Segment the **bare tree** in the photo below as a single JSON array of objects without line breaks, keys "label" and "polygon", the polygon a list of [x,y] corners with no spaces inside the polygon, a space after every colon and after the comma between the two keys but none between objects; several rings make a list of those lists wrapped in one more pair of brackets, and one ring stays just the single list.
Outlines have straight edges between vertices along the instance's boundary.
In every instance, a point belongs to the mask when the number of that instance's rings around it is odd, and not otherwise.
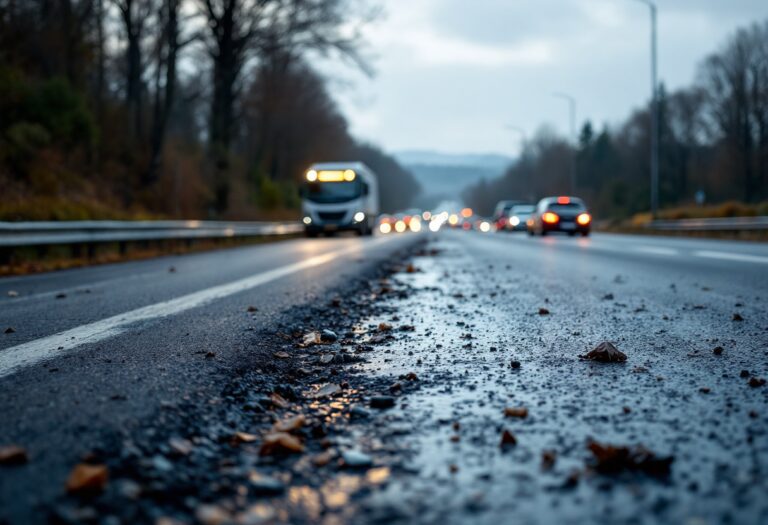
[{"label": "bare tree", "polygon": [[131,118],[130,123],[132,134],[135,139],[140,139],[143,131],[143,77],[145,70],[145,62],[143,56],[143,41],[150,18],[154,10],[152,0],[111,0],[118,9],[126,41],[125,64],[125,99],[129,114]]}]

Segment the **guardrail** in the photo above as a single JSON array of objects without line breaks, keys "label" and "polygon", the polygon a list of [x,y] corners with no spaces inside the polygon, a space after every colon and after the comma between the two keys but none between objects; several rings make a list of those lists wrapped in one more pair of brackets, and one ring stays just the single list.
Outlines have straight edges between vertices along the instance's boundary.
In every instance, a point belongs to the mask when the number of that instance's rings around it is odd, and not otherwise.
[{"label": "guardrail", "polygon": [[736,231],[759,230],[768,230],[768,216],[758,216],[756,217],[703,218],[698,219],[662,220],[655,220],[650,222],[648,227],[655,230],[666,231]]},{"label": "guardrail", "polygon": [[0,247],[6,248],[33,246],[112,243],[122,243],[138,241],[215,239],[226,238],[288,235],[300,233],[303,228],[298,222],[238,222],[189,220],[187,221],[72,221],[50,222],[0,222]]}]

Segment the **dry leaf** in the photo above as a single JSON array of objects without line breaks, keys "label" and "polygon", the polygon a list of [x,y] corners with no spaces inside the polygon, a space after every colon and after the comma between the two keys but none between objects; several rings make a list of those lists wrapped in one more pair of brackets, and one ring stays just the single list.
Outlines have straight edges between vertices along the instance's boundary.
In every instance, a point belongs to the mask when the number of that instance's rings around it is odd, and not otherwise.
[{"label": "dry leaf", "polygon": [[298,430],[303,427],[306,422],[305,415],[299,415],[282,420],[275,423],[272,429],[275,432],[292,432]]},{"label": "dry leaf", "polygon": [[631,447],[602,444],[591,440],[588,444],[588,449],[592,452],[594,461],[589,465],[599,473],[608,474],[616,474],[626,470],[637,471],[656,476],[668,476],[674,458],[671,456],[660,458],[641,445]]},{"label": "dry leaf", "polygon": [[298,438],[284,432],[273,432],[264,437],[260,450],[260,455],[264,456],[271,455],[294,453],[303,453],[304,447]]},{"label": "dry leaf", "polygon": [[70,493],[77,493],[100,492],[106,487],[108,480],[108,470],[106,465],[98,465],[82,463],[75,466],[71,472],[66,483],[66,490]]},{"label": "dry leaf", "polygon": [[290,403],[284,398],[279,394],[273,392],[270,396],[270,399],[275,406],[279,408],[283,408],[284,409],[289,407]]},{"label": "dry leaf", "polygon": [[526,418],[528,415],[528,409],[524,407],[508,407],[504,409],[504,416],[510,418]]},{"label": "dry leaf", "polygon": [[591,351],[585,355],[580,355],[579,358],[587,360],[590,360],[602,362],[623,362],[627,360],[627,356],[616,348],[612,343],[606,341],[601,343]]},{"label": "dry leaf", "polygon": [[257,436],[249,433],[237,431],[233,435],[232,441],[236,443],[250,443],[256,441]]},{"label": "dry leaf", "polygon": [[18,465],[26,463],[28,460],[27,450],[22,447],[15,445],[7,445],[5,446],[0,446],[0,465]]},{"label": "dry leaf", "polygon": [[500,442],[500,446],[503,448],[516,445],[517,441],[513,433],[507,429],[505,429],[502,434]]},{"label": "dry leaf", "polygon": [[391,331],[392,329],[392,325],[383,322],[378,325],[378,331],[383,332]]}]

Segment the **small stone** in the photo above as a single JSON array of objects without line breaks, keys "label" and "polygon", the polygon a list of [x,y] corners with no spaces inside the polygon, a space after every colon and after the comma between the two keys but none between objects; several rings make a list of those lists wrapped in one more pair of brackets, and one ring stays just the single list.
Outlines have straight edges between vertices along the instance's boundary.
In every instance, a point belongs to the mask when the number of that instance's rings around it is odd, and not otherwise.
[{"label": "small stone", "polygon": [[706,394],[710,393],[711,391],[712,390],[708,387],[700,387],[699,390],[701,393]]},{"label": "small stone", "polygon": [[544,307],[540,308],[539,307],[538,314],[543,316],[545,315],[549,315],[550,313],[550,311],[546,308],[542,308]]},{"label": "small stone", "polygon": [[720,355],[722,354],[724,350],[722,346],[718,346],[713,349],[713,354],[716,355]]},{"label": "small stone", "polygon": [[354,450],[346,450],[341,453],[342,463],[344,467],[351,468],[366,468],[372,466],[373,462],[372,458],[368,455],[360,451]]},{"label": "small stone", "polygon": [[761,387],[765,385],[766,384],[766,380],[761,378],[753,377],[751,377],[748,383],[750,387],[755,388]]},{"label": "small stone", "polygon": [[250,485],[253,491],[257,495],[278,495],[285,491],[285,485],[279,480],[269,476],[265,476],[255,472],[249,476]]},{"label": "small stone", "polygon": [[7,327],[4,331],[5,334],[9,334],[14,333],[16,332],[15,328],[11,327]]},{"label": "small stone", "polygon": [[743,316],[739,313],[734,313],[732,319],[734,321],[744,321],[744,320]]},{"label": "small stone", "polygon": [[256,307],[251,305],[247,307],[247,312],[249,313],[253,313],[258,311],[258,307],[257,309]]},{"label": "small stone", "polygon": [[745,378],[750,377],[751,373],[747,370],[741,370],[740,372],[740,376],[741,378]]},{"label": "small stone", "polygon": [[515,369],[519,369],[521,367],[521,363],[519,361],[513,360],[512,360],[510,364],[511,368]]},{"label": "small stone", "polygon": [[326,343],[335,343],[338,339],[338,335],[334,332],[327,329],[323,329],[320,334],[320,338],[321,342]]},{"label": "small stone", "polygon": [[370,417],[371,413],[366,408],[356,405],[351,407],[349,411],[350,419],[366,419]]},{"label": "small stone", "polygon": [[395,398],[391,396],[373,396],[370,400],[370,405],[372,408],[383,409],[390,408],[395,405]]}]

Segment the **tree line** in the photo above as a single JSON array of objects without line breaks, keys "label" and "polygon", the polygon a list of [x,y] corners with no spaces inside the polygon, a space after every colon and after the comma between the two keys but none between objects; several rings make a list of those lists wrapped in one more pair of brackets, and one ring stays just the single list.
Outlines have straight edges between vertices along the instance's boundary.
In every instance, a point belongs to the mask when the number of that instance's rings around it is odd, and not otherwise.
[{"label": "tree line", "polygon": [[[697,194],[708,202],[735,200],[747,203],[756,203],[768,200],[768,20],[738,30],[715,52],[700,63],[694,84],[670,93],[662,85],[659,90],[660,132],[659,189],[661,206],[672,207],[695,202]],[[648,210],[650,205],[650,145],[651,117],[650,104],[635,111],[620,125],[595,128],[591,122],[584,122],[575,146],[545,126],[525,145],[518,160],[498,179],[480,182],[464,191],[464,199],[475,208],[490,214],[497,200],[516,198],[535,200],[544,196],[569,193],[571,162],[576,164],[576,193],[584,197],[600,217],[621,219]]]},{"label": "tree line", "polygon": [[366,161],[384,180],[383,206],[387,211],[407,207],[419,188],[412,176],[379,148],[355,141],[328,90],[328,81],[311,65],[316,58],[333,56],[369,73],[359,27],[371,19],[373,11],[363,0],[0,0],[0,195],[0,218],[80,218],[128,215],[244,218],[295,214],[298,203],[297,187],[305,169],[311,162],[345,159]]}]

